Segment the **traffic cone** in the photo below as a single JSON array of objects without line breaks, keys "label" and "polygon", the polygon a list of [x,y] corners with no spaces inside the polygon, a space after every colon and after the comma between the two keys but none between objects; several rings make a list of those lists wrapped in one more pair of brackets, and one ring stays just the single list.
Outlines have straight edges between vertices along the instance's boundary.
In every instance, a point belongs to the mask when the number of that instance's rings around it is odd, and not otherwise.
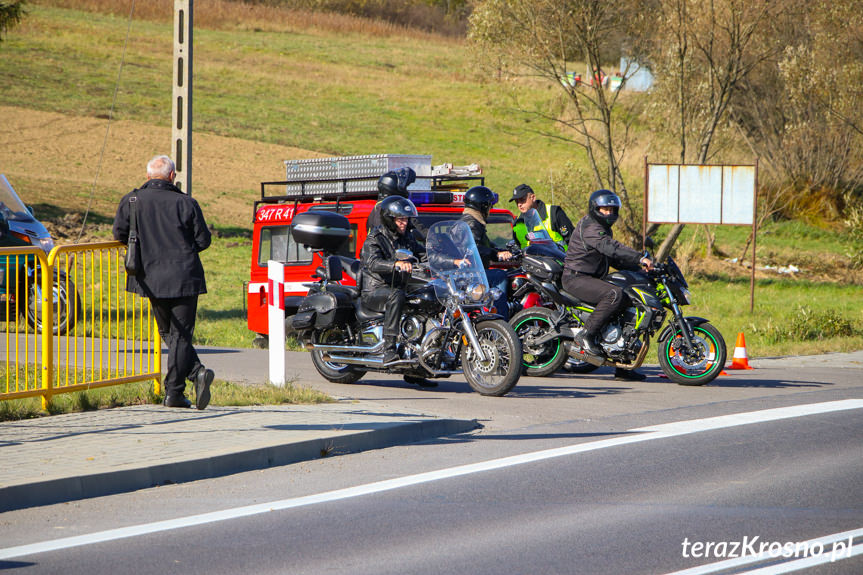
[{"label": "traffic cone", "polygon": [[748,362],[745,340],[743,332],[739,332],[737,339],[736,346],[734,350],[732,363],[727,369],[740,369],[744,370],[753,369]]}]

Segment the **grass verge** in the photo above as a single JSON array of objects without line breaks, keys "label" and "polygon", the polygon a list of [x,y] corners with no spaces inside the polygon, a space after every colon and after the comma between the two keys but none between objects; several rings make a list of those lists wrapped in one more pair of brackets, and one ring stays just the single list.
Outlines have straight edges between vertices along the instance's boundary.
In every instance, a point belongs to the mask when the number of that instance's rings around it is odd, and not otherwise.
[{"label": "grass verge", "polygon": [[[47,411],[42,409],[41,399],[37,397],[0,401],[0,421],[20,420],[44,416],[136,405],[160,404],[162,398],[154,394],[152,384],[147,382],[138,382],[129,384],[55,395]],[[308,404],[329,403],[335,401],[330,396],[310,388],[297,386],[289,383],[283,388],[269,384],[245,385],[216,381],[211,386],[211,406],[244,406],[290,404]]]}]

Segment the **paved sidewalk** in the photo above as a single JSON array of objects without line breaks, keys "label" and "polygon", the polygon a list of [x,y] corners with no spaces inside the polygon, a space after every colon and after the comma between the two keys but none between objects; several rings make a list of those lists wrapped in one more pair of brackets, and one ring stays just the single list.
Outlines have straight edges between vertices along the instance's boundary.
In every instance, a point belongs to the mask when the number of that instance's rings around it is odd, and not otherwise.
[{"label": "paved sidewalk", "polygon": [[167,483],[190,481],[350,452],[366,450],[470,431],[478,426],[476,421],[440,418],[419,413],[386,413],[373,403],[342,401],[333,404],[244,407],[210,407],[204,411],[147,405],[68,414],[14,422],[0,422],[0,511],[129,491]]}]

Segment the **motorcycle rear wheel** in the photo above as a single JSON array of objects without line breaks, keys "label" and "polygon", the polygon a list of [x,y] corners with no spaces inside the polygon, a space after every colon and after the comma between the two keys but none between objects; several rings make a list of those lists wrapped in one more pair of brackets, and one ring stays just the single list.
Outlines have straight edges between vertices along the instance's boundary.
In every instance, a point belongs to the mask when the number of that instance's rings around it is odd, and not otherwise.
[{"label": "motorcycle rear wheel", "polygon": [[[316,350],[311,350],[311,357],[314,365],[319,374],[330,382],[344,384],[352,384],[359,380],[365,375],[366,371],[350,365],[340,364],[324,360],[323,357],[323,352]],[[313,340],[317,343],[338,343],[342,341],[341,332],[331,329],[321,333],[316,332]]]},{"label": "motorcycle rear wheel", "polygon": [[542,307],[532,307],[523,310],[510,319],[510,324],[522,343],[522,364],[525,374],[529,376],[544,377],[556,373],[568,358],[565,347],[559,339],[554,339],[538,345],[530,345],[531,338],[544,335],[553,326],[556,314],[553,310]]},{"label": "motorcycle rear wheel", "polygon": [[476,324],[477,338],[486,358],[485,362],[479,361],[470,345],[463,346],[461,353],[461,360],[463,372],[471,388],[482,395],[491,396],[503,396],[515,387],[521,374],[521,365],[519,360],[522,355],[521,343],[508,323],[499,319],[480,322]]},{"label": "motorcycle rear wheel", "polygon": [[708,323],[693,327],[694,341],[698,349],[697,354],[684,354],[685,341],[679,330],[673,332],[668,339],[659,342],[658,357],[661,369],[667,375],[669,379],[681,385],[692,386],[699,386],[704,385],[714,380],[722,370],[725,364],[727,353],[725,341],[718,329]]}]

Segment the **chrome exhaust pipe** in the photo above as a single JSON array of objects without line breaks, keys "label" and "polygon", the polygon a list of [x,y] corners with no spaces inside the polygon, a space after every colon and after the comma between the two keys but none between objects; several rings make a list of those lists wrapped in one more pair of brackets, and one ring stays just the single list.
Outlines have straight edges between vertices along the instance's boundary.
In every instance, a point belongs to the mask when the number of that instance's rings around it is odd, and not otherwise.
[{"label": "chrome exhaust pipe", "polygon": [[380,367],[384,366],[382,357],[375,358],[348,356],[333,355],[325,352],[322,356],[323,361],[343,364],[360,365],[370,367]]},{"label": "chrome exhaust pipe", "polygon": [[591,354],[574,345],[571,344],[567,346],[566,351],[569,356],[579,361],[583,361],[596,366],[601,366],[606,365],[606,361],[604,358],[597,356]]},{"label": "chrome exhaust pipe", "polygon": [[337,345],[313,344],[307,349],[319,351],[325,353],[381,353],[386,342],[381,341],[373,346],[351,346]]}]

